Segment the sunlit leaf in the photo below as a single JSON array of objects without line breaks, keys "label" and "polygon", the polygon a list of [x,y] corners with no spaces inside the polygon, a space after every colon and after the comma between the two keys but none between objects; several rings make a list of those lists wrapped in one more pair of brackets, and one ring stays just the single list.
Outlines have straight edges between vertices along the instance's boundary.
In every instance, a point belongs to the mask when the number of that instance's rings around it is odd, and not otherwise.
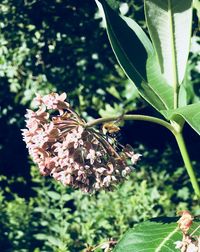
[{"label": "sunlit leaf", "polygon": [[49,191],[48,190],[47,195],[54,200],[60,200],[61,196],[61,195],[53,191]]},{"label": "sunlit leaf", "polygon": [[161,75],[153,47],[150,41],[147,36],[138,24],[133,20],[129,18],[120,16],[114,11],[108,5],[105,0],[96,1],[98,6],[106,22],[106,26],[109,39],[113,50],[121,66],[126,74],[133,82],[138,89],[141,96],[145,99],[153,106],[158,110],[165,108],[172,108],[172,90],[165,82]]},{"label": "sunlit leaf", "polygon": [[177,85],[182,83],[185,73],[186,65],[188,57],[189,51],[191,31],[192,17],[192,0],[145,0],[145,11],[148,28],[155,47],[161,68],[161,72],[162,71],[169,85],[173,86],[176,82]]},{"label": "sunlit leaf", "polygon": [[[113,252],[139,252],[143,251],[148,252],[169,252],[176,251],[175,246],[175,241],[182,241],[182,235],[177,226],[176,220],[170,218],[160,219],[161,220],[150,221],[139,224],[134,228],[129,230],[122,238],[117,245]],[[192,225],[191,232],[200,224],[197,222]],[[196,235],[200,235],[200,230],[196,231]]]}]

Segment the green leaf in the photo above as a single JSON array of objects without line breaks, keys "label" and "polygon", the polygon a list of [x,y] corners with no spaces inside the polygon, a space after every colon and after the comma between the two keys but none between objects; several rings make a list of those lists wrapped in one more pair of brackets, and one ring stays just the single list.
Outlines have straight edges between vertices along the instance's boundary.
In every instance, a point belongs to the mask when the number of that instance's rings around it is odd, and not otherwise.
[{"label": "green leaf", "polygon": [[73,198],[71,194],[65,194],[64,195],[63,194],[61,198],[63,201],[67,201],[66,202],[71,200]]},{"label": "green leaf", "polygon": [[159,96],[165,105],[166,108],[168,109],[172,109],[173,107],[173,89],[169,86],[167,85],[166,81],[160,71],[159,62],[158,64],[157,58],[155,53],[150,57],[148,58],[147,63],[147,77],[148,81],[153,88]]},{"label": "green leaf", "polygon": [[47,239],[47,235],[46,234],[42,234],[41,232],[41,234],[39,233],[37,234],[35,234],[34,237],[38,240],[46,240]]},{"label": "green leaf", "polygon": [[[167,252],[176,251],[174,242],[182,240],[182,233],[178,230],[177,226],[176,219],[172,218],[166,218],[152,221],[148,221],[137,225],[135,228],[131,229],[124,235],[115,248],[112,252],[139,252],[143,251],[148,252]],[[198,221],[192,225],[191,232],[200,224]],[[200,229],[194,234],[199,235],[200,233]]]},{"label": "green leaf", "polygon": [[124,111],[123,108],[124,107],[121,107],[119,103],[114,103],[112,107],[110,104],[106,104],[105,107],[105,109],[100,109],[99,112],[100,116],[103,117],[109,117],[113,115],[118,116],[122,115]]},{"label": "green leaf", "polygon": [[47,236],[47,238],[50,244],[54,246],[59,247],[63,245],[62,241],[59,239],[53,236]]},{"label": "green leaf", "polygon": [[140,95],[158,110],[171,108],[173,107],[172,100],[173,95],[172,90],[165,82],[162,75],[161,75],[159,67],[152,44],[145,33],[135,21],[129,18],[120,16],[114,11],[108,5],[105,0],[96,1],[98,6],[105,20],[108,36],[113,50],[120,64],[124,71],[131,81],[135,84],[139,91]]},{"label": "green leaf", "polygon": [[178,96],[178,100],[179,104],[178,102],[178,107],[188,106],[187,105],[187,92],[185,87],[183,83],[180,87]]},{"label": "green leaf", "polygon": [[120,94],[116,88],[115,86],[109,86],[111,87],[107,87],[106,90],[107,92],[119,100],[121,100]]},{"label": "green leaf", "polygon": [[180,117],[184,118],[189,125],[199,134],[200,134],[200,103],[196,103],[194,104],[189,105],[173,110],[168,110],[160,111],[165,117],[166,119],[171,120],[178,121]]},{"label": "green leaf", "polygon": [[47,195],[54,200],[60,200],[61,196],[61,195],[53,191],[49,191],[48,190]]},{"label": "green leaf", "polygon": [[147,23],[152,40],[157,53],[162,73],[163,73],[166,79],[168,84],[172,86],[181,84],[184,78],[189,51],[192,21],[192,0],[145,0],[145,11]]}]

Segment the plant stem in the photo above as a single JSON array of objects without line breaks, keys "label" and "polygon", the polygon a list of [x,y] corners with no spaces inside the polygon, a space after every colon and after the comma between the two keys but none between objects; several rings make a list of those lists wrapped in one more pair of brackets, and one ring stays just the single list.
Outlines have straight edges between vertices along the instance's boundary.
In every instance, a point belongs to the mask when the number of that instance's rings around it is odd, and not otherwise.
[{"label": "plant stem", "polygon": [[126,120],[124,121],[130,120],[145,121],[155,123],[163,126],[169,130],[174,134],[175,134],[175,131],[172,125],[169,123],[161,119],[155,117],[143,115],[124,115],[120,116],[115,116],[111,117],[103,118],[96,119],[92,121],[85,124],[85,127],[91,127],[96,125],[119,120]]},{"label": "plant stem", "polygon": [[193,169],[190,158],[188,154],[188,153],[182,133],[176,133],[175,136],[179,149],[181,154],[187,171],[192,185],[196,195],[197,195],[198,198],[200,198],[200,188],[198,184],[198,182]]}]

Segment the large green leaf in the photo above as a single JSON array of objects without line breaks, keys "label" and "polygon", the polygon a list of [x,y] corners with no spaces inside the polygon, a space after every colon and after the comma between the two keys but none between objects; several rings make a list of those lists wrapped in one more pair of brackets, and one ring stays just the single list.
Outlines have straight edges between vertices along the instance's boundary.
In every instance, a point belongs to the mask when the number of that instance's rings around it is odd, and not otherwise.
[{"label": "large green leaf", "polygon": [[165,110],[160,112],[165,116],[166,119],[171,120],[178,121],[179,117],[180,117],[184,118],[191,127],[199,134],[200,134],[200,103],[197,103],[189,105],[173,110]]},{"label": "large green leaf", "polygon": [[152,40],[155,47],[161,68],[161,72],[162,71],[169,85],[173,86],[181,84],[184,78],[189,51],[191,31],[192,17],[192,0],[145,0],[145,11],[147,23]]},{"label": "large green leaf", "polygon": [[140,94],[153,106],[158,110],[172,108],[172,98],[173,96],[171,87],[168,86],[162,76],[159,67],[152,44],[145,33],[135,21],[129,18],[125,17],[121,17],[114,11],[110,7],[105,0],[96,1],[98,6],[106,22],[106,26],[109,39],[114,52],[121,66],[127,75],[133,82],[138,89]]},{"label": "large green leaf", "polygon": [[[154,221],[150,221],[139,224],[134,228],[129,230],[122,238],[117,245],[113,251],[114,252],[143,252],[141,251],[150,252],[166,252],[179,251],[175,247],[174,242],[182,240],[182,233],[178,230],[176,221],[166,218],[165,220]],[[200,224],[198,221],[192,225],[191,232]],[[200,230],[194,234],[200,235]]]},{"label": "large green leaf", "polygon": [[160,71],[159,62],[158,64],[157,58],[155,53],[147,59],[147,79],[150,84],[155,91],[159,96],[165,105],[167,109],[173,109],[173,89],[169,86],[166,83],[166,81]]}]

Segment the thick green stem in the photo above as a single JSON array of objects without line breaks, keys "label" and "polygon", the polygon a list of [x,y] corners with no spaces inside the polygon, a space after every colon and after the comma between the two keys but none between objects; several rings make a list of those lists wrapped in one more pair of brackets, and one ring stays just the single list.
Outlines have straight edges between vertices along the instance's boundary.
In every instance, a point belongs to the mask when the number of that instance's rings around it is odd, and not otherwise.
[{"label": "thick green stem", "polygon": [[163,126],[169,130],[175,135],[173,126],[169,123],[161,119],[149,116],[141,115],[123,115],[121,116],[115,116],[111,117],[103,118],[96,119],[92,121],[85,124],[85,127],[91,127],[96,125],[119,120],[131,120],[146,121],[158,124]]},{"label": "thick green stem", "polygon": [[190,158],[188,154],[188,153],[182,133],[176,133],[175,136],[177,142],[185,165],[187,171],[190,178],[190,180],[196,195],[197,195],[198,198],[200,198],[200,188],[196,177],[192,166]]}]

